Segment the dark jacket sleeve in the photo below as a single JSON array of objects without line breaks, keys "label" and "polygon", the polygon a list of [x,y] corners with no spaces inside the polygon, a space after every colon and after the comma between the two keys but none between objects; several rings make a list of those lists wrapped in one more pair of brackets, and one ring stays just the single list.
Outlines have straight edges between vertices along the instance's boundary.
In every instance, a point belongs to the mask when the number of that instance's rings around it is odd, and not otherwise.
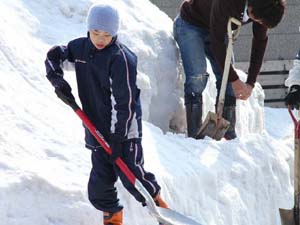
[{"label": "dark jacket sleeve", "polygon": [[[226,44],[225,39],[227,35],[227,24],[229,19],[231,15],[234,15],[235,11],[234,7],[235,5],[233,0],[227,0],[225,5],[223,0],[214,0],[212,4],[210,19],[210,29],[211,49],[213,53],[218,66],[219,66],[220,71],[224,71],[224,66],[226,54],[227,45]],[[230,64],[229,76],[228,81],[233,82],[239,78],[236,72]]]},{"label": "dark jacket sleeve", "polygon": [[73,58],[71,53],[69,45],[67,46],[55,46],[50,49],[47,54],[47,59],[46,57],[45,63],[47,78],[51,81],[52,78],[63,77],[63,74],[62,63],[66,60],[73,62]]},{"label": "dark jacket sleeve", "polygon": [[248,71],[248,76],[247,81],[250,85],[254,86],[255,83],[258,75],[260,71],[263,60],[264,55],[267,44],[268,39],[267,32],[267,28],[255,22],[253,22],[253,27],[252,25],[253,32],[252,47],[251,52],[250,65]]},{"label": "dark jacket sleeve", "polygon": [[111,130],[111,141],[120,141],[124,140],[127,136],[130,124],[133,117],[135,107],[136,103],[135,97],[137,90],[136,86],[136,82],[137,70],[136,71],[137,61],[135,54],[126,54],[124,50],[121,49],[119,54],[113,59],[111,66],[111,97],[112,107]]}]

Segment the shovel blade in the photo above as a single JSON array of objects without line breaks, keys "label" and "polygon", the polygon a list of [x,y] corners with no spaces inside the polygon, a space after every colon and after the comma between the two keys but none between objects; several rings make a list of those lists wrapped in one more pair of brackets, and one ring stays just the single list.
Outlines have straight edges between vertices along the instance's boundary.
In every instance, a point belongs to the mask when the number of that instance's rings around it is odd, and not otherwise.
[{"label": "shovel blade", "polygon": [[285,209],[279,209],[281,220],[281,224],[284,225],[299,225],[299,220],[297,224],[296,222],[296,219],[294,215],[294,211],[292,208],[291,210]]},{"label": "shovel blade", "polygon": [[157,207],[157,211],[155,215],[154,215],[160,223],[164,224],[165,225],[201,225],[201,224],[188,217],[185,216],[171,209],[169,209]]},{"label": "shovel blade", "polygon": [[223,118],[218,118],[218,115],[215,113],[209,111],[207,116],[203,123],[197,136],[197,138],[202,138],[206,136],[208,136],[216,140],[220,140],[225,134],[229,127],[230,124],[231,123]]}]

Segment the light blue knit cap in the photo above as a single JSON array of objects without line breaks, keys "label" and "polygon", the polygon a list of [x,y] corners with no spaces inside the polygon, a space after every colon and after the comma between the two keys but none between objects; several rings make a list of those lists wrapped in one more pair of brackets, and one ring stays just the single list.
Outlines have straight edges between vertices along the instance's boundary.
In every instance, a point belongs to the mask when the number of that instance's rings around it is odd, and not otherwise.
[{"label": "light blue knit cap", "polygon": [[87,25],[88,31],[95,30],[99,30],[107,32],[113,36],[117,34],[119,27],[119,15],[117,10],[113,7],[109,5],[105,4],[95,4],[90,7],[87,18]]}]

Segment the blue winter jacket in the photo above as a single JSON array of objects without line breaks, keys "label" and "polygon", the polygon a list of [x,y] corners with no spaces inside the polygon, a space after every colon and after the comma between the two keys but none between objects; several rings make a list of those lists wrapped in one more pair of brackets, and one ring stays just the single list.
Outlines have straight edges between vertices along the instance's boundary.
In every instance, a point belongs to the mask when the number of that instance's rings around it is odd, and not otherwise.
[{"label": "blue winter jacket", "polygon": [[[114,141],[123,141],[135,138],[141,138],[142,134],[141,113],[141,108],[139,95],[140,91],[136,86],[137,68],[137,56],[122,44],[115,37],[110,45],[100,50],[96,49],[89,38],[85,37],[76,39],[69,42],[67,46],[55,46],[48,52],[46,61],[45,61],[47,76],[56,75],[63,76],[63,70],[62,63],[67,60],[75,65],[75,69],[78,88],[78,94],[84,111],[92,122],[104,137],[107,142]],[[86,127],[85,130],[85,139],[87,148],[94,150],[100,146],[99,144]]]}]

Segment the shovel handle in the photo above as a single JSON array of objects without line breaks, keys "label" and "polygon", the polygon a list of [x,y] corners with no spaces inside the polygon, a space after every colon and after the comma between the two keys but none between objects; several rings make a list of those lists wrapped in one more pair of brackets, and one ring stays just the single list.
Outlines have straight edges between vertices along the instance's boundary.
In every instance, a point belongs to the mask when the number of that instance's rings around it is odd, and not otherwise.
[{"label": "shovel handle", "polygon": [[[85,126],[91,133],[96,139],[106,152],[110,155],[112,154],[112,150],[109,145],[105,140],[101,133],[99,132],[87,116],[81,109],[76,102],[77,101],[70,101],[66,103],[74,110],[74,111],[79,117],[82,121]],[[120,157],[118,157],[115,161],[116,164],[120,169],[127,177],[130,182],[134,185],[135,185],[136,176],[132,173],[128,167]]]},{"label": "shovel handle", "polygon": [[297,124],[297,120],[295,116],[292,111],[291,106],[288,106],[288,111],[291,117],[294,124],[295,126]]},{"label": "shovel handle", "polygon": [[[223,73],[221,87],[218,102],[217,108],[217,112],[218,118],[222,118],[223,108],[224,106],[225,94],[227,86],[228,79],[230,67],[230,63],[232,55],[233,47],[233,40],[236,40],[238,35],[239,35],[241,24],[241,22],[235,18],[231,17],[228,21],[227,27],[228,43],[227,47]],[[237,30],[236,30],[233,35],[232,28],[232,23],[238,26]]]},{"label": "shovel handle", "polygon": [[300,158],[299,150],[300,148],[299,129],[300,125],[300,121],[298,121],[292,111],[291,106],[288,106],[288,111],[291,117],[294,124],[295,129],[293,130],[295,131],[294,138],[294,207],[291,209],[279,209],[280,212],[281,222],[282,225],[299,225],[299,198],[300,182],[299,184],[300,178],[300,170],[299,166]]},{"label": "shovel handle", "polygon": [[294,215],[296,219],[297,224],[299,224],[299,198],[300,192],[299,194],[300,188],[300,142],[300,121],[298,121],[292,111],[291,107],[289,106],[288,105],[288,110],[294,124],[294,132],[295,130],[294,137]]},{"label": "shovel handle", "polygon": [[[115,160],[115,164],[119,167],[122,172],[127,178],[129,181],[138,191],[145,199],[147,204],[148,209],[155,215],[159,215],[156,205],[151,195],[150,194],[143,185],[136,177],[123,160],[119,157]],[[106,152],[110,155],[112,154],[112,150],[109,145],[105,140],[101,133],[100,133],[89,119],[87,115],[83,112],[76,102],[77,101],[72,101],[67,103],[74,111],[79,117],[87,128],[96,139]]]},{"label": "shovel handle", "polygon": [[[234,42],[237,38],[240,32],[241,28],[241,22],[235,18],[231,17],[230,19],[230,23],[235,23],[233,24],[237,25],[237,30],[233,33],[232,38]],[[228,26],[231,26],[226,29],[228,29],[228,31],[231,30],[232,32],[231,25],[231,24],[228,23]]]},{"label": "shovel handle", "polygon": [[[81,118],[84,124],[96,139],[106,152],[110,155],[112,154],[112,150],[108,144],[104,139],[104,138],[101,134],[92,123],[84,112],[79,108],[74,112]],[[115,161],[116,164],[120,169],[126,176],[131,183],[135,186],[136,177],[135,176],[130,170],[128,167],[120,157],[118,157]]]},{"label": "shovel handle", "polygon": [[292,111],[291,107],[289,105],[288,107],[288,111],[294,124],[295,130],[295,138],[299,139],[300,137],[300,121],[297,121],[297,120],[293,112]]}]

